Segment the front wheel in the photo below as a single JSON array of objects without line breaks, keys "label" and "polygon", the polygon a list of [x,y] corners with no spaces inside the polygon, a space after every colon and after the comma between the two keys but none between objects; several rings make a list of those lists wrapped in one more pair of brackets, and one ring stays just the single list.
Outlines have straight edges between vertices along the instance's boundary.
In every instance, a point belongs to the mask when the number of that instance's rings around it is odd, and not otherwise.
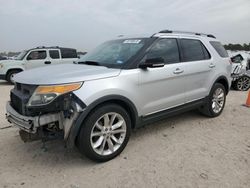
[{"label": "front wheel", "polygon": [[79,150],[92,160],[103,162],[110,160],[114,158],[122,152],[126,145],[128,141],[130,136],[131,126],[131,121],[129,116],[125,109],[118,105],[114,104],[107,104],[97,108],[90,113],[85,122],[83,122],[80,132],[77,139],[77,143]]},{"label": "front wheel", "polygon": [[7,74],[7,78],[6,79],[9,83],[14,84],[15,82],[14,83],[14,78],[15,74],[20,73],[18,72],[22,72],[19,70],[13,70],[9,71],[9,73]]},{"label": "front wheel", "polygon": [[222,84],[218,83],[215,83],[211,90],[207,100],[206,104],[199,109],[201,113],[207,116],[211,117],[215,117],[219,116],[222,112],[224,108],[226,99],[226,92],[225,88]]}]

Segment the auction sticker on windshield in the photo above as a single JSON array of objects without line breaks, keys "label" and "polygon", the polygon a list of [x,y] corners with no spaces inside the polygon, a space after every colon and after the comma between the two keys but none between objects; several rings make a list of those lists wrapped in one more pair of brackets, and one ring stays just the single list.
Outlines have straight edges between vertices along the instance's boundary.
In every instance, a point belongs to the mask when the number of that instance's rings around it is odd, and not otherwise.
[{"label": "auction sticker on windshield", "polygon": [[136,44],[140,43],[141,40],[126,40],[122,43],[125,43]]}]

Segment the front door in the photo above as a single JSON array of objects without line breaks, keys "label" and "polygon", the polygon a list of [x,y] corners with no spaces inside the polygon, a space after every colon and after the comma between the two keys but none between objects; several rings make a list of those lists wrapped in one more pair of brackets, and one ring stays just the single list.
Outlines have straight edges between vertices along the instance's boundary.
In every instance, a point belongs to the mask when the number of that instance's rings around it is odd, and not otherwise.
[{"label": "front door", "polygon": [[165,63],[165,67],[155,68],[149,68],[140,70],[139,77],[139,89],[141,97],[140,101],[142,105],[142,115],[144,116],[156,113],[185,103],[185,77],[186,65],[180,62],[180,58],[179,51],[177,43],[177,39],[173,38],[163,38],[156,41],[149,50],[143,59],[143,63],[146,59],[163,58]]},{"label": "front door", "polygon": [[26,56],[25,69],[30,69],[40,67],[51,63],[47,58],[47,52],[44,48],[44,50],[36,50],[30,51],[28,55]]}]

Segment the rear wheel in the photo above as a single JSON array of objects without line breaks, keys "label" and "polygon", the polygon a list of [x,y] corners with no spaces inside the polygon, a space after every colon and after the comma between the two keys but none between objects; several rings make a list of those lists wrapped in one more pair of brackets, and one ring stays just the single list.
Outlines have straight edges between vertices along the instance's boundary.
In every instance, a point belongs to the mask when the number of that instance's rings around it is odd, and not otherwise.
[{"label": "rear wheel", "polygon": [[211,117],[215,117],[219,116],[222,112],[224,108],[226,99],[226,93],[225,88],[222,84],[218,83],[215,83],[211,90],[209,95],[206,104],[199,109],[201,113],[207,116]]},{"label": "rear wheel", "polygon": [[241,77],[235,81],[233,85],[234,89],[241,91],[247,91],[250,87],[250,77],[246,76],[243,76]]},{"label": "rear wheel", "polygon": [[13,70],[8,72],[6,80],[10,83],[13,84],[15,83],[13,77],[14,79],[14,75],[22,71],[18,70]]},{"label": "rear wheel", "polygon": [[121,153],[125,147],[129,139],[131,128],[131,121],[129,116],[127,112],[121,106],[114,104],[107,104],[98,108],[97,108],[90,114],[86,120],[82,125],[80,132],[77,139],[77,143],[79,150],[92,160],[103,162],[107,161],[112,159]]}]

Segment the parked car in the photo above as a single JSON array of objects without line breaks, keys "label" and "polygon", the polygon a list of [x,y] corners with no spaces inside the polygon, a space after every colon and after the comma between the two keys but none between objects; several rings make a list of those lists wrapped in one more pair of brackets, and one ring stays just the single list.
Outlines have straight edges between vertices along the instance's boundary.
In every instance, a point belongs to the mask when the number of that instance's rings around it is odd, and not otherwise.
[{"label": "parked car", "polygon": [[243,91],[247,91],[250,87],[250,58],[249,54],[245,54],[239,53],[239,54],[232,56],[231,59],[233,63],[232,68],[232,78],[233,76],[232,84],[232,88],[236,90]]},{"label": "parked car", "polygon": [[6,60],[7,58],[3,56],[0,55],[0,60]]},{"label": "parked car", "polygon": [[164,30],[150,37],[132,38],[119,39],[106,42],[84,56],[78,64],[53,66],[30,70],[16,75],[15,80],[16,84],[10,95],[11,97],[6,107],[8,121],[20,128],[20,136],[25,141],[40,139],[48,139],[54,136],[63,137],[68,146],[77,146],[79,150],[92,160],[101,161],[107,161],[112,159],[122,152],[128,142],[131,130],[178,113],[193,109],[199,109],[205,116],[216,117],[222,113],[231,82],[231,62],[226,51],[219,41],[212,35]]},{"label": "parked car", "polygon": [[0,79],[5,80],[9,81],[7,82],[13,83],[13,79],[14,75],[22,71],[30,69],[44,66],[49,65],[69,63],[72,63],[78,59],[76,50],[71,48],[53,47],[39,47],[21,52],[15,59],[2,61],[0,63]]}]

